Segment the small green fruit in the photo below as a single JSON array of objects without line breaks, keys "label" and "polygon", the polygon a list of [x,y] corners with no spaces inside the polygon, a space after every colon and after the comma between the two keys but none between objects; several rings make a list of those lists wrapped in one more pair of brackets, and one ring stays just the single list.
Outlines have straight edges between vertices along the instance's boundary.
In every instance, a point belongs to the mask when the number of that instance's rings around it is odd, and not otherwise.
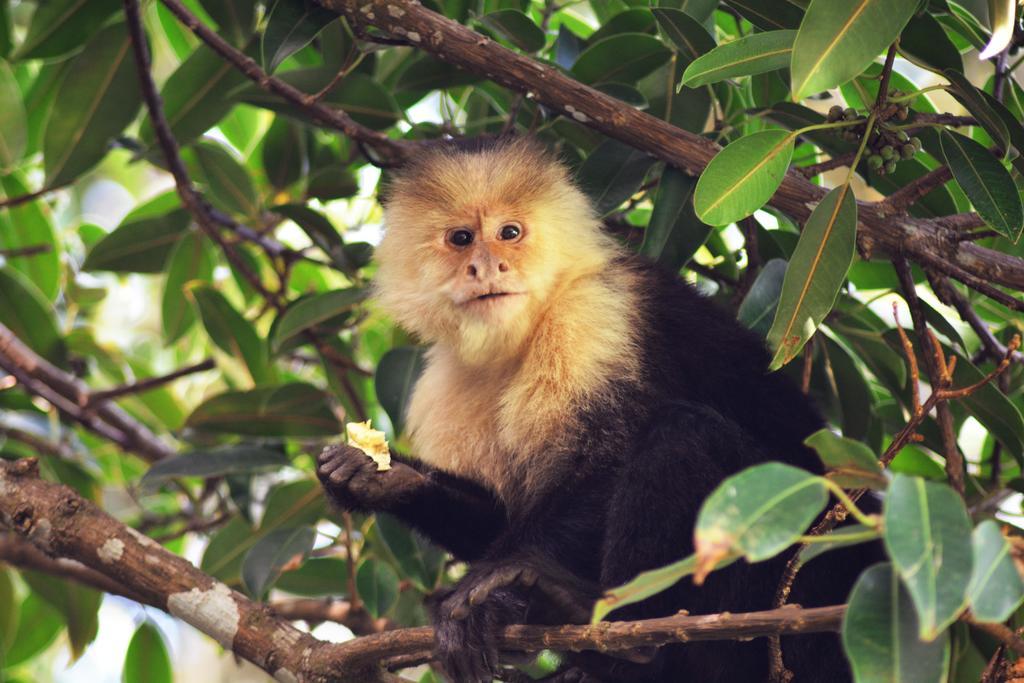
[{"label": "small green fruit", "polygon": [[914,145],[909,143],[903,145],[900,149],[900,154],[903,159],[908,159],[913,158],[917,151]]},{"label": "small green fruit", "polygon": [[876,171],[880,169],[884,164],[884,160],[879,154],[873,154],[868,157],[867,161],[868,167],[872,170]]},{"label": "small green fruit", "polygon": [[896,171],[896,164],[897,163],[895,159],[891,159],[886,161],[884,167],[887,174],[890,174]]},{"label": "small green fruit", "polygon": [[910,143],[914,146],[916,151],[921,151],[923,147],[921,140],[917,136],[910,138]]},{"label": "small green fruit", "polygon": [[896,154],[895,148],[891,145],[887,145],[881,148],[880,153],[883,159],[887,160],[887,161],[895,158]]},{"label": "small green fruit", "polygon": [[837,105],[833,105],[829,110],[827,116],[827,122],[836,122],[842,119],[844,113],[843,108]]},{"label": "small green fruit", "polygon": [[843,118],[848,121],[852,121],[857,119],[858,115],[855,109],[848,107],[843,112]]}]

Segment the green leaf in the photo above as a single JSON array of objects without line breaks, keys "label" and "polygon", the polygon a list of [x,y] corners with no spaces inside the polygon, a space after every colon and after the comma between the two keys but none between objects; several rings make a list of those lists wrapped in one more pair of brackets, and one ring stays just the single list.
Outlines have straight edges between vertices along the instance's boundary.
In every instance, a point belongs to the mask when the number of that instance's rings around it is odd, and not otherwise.
[{"label": "green leaf", "polygon": [[775,258],[764,264],[740,306],[737,313],[737,319],[745,326],[756,332],[763,338],[767,335],[780,298],[787,265],[785,260]]},{"label": "green leaf", "polygon": [[299,180],[307,171],[309,165],[306,146],[307,137],[306,130],[303,126],[284,118],[276,117],[263,140],[261,155],[262,166],[272,187],[280,190],[288,187]]},{"label": "green leaf", "polygon": [[1002,623],[1011,617],[1024,600],[1024,585],[1010,553],[1010,546],[995,521],[985,520],[972,533],[973,567],[968,593],[970,607],[973,618],[981,622]]},{"label": "green leaf", "polygon": [[113,13],[121,8],[121,3],[116,0],[48,0],[37,4],[36,10],[33,14],[24,40],[16,52],[15,59],[21,60],[58,57],[78,48],[88,41]]},{"label": "green leaf", "polygon": [[306,526],[277,529],[261,538],[247,554],[241,568],[241,576],[248,593],[256,599],[262,600],[284,568],[295,563],[301,564],[308,556],[312,549],[317,533],[314,528]]},{"label": "green leaf", "polygon": [[49,115],[44,134],[43,146],[47,185],[53,186],[67,183],[93,167],[106,155],[111,141],[135,118],[142,101],[130,40],[125,23],[117,23],[103,29],[72,62],[62,81],[60,92]]},{"label": "green leaf", "polygon": [[852,666],[856,683],[944,683],[949,659],[949,636],[945,631],[930,643],[918,640],[918,622],[910,597],[890,563],[873,565],[861,575],[852,591],[842,625],[842,639],[845,652]]},{"label": "green leaf", "polygon": [[854,356],[844,347],[829,336],[823,335],[828,362],[831,369],[842,414],[841,422],[842,432],[845,437],[857,441],[863,441],[868,438],[873,418],[873,412],[876,401],[865,374],[854,360]]},{"label": "green leaf", "polygon": [[[614,610],[640,602],[671,587],[684,578],[694,573],[697,566],[697,555],[691,555],[681,560],[661,568],[643,572],[627,584],[607,591],[602,598],[596,602],[591,623],[597,623]],[[716,564],[715,569],[720,569],[733,563],[738,557],[732,556],[723,559]]]},{"label": "green leaf", "polygon": [[209,140],[200,140],[192,146],[195,162],[193,176],[205,185],[205,193],[214,205],[222,210],[253,219],[259,215],[260,205],[255,188],[248,172],[232,154],[220,144]]},{"label": "green leaf", "polygon": [[179,209],[154,217],[134,218],[130,215],[113,231],[101,239],[89,252],[82,266],[84,271],[101,270],[120,272],[161,273],[167,260],[190,222],[190,215],[183,209]]},{"label": "green leaf", "polygon": [[[1019,459],[1024,453],[1024,418],[1016,404],[1012,401],[994,384],[990,382],[980,387],[970,395],[960,399],[960,403],[1013,454]],[[953,385],[957,387],[970,386],[981,382],[986,375],[980,369],[971,363],[969,358],[957,353],[958,361],[953,373]],[[947,347],[943,347],[947,354],[952,351]]]},{"label": "green leaf", "polygon": [[275,584],[275,588],[292,594],[312,597],[325,596],[331,596],[335,597],[347,594],[348,590],[348,567],[346,561],[338,558],[310,558],[302,566],[294,570],[285,572],[278,578]]},{"label": "green leaf", "polygon": [[616,82],[633,83],[654,70],[670,58],[671,53],[658,39],[646,34],[638,33],[627,33],[611,36],[590,46],[579,56],[572,68],[572,73],[577,80],[587,84],[612,81]]},{"label": "green leaf", "polygon": [[324,27],[338,18],[336,14],[322,7],[313,0],[276,0],[269,13],[267,25],[261,40],[261,56],[264,69],[269,73],[273,73],[284,60],[311,42]]},{"label": "green leaf", "polygon": [[795,136],[782,130],[764,130],[741,138],[724,148],[713,158],[700,177],[694,194],[694,204],[697,216],[707,224],[715,226],[726,225],[752,214],[769,200],[783,180],[793,152]]},{"label": "green leaf", "polygon": [[978,60],[986,60],[996,56],[1009,46],[1013,37],[1017,22],[1017,0],[992,0],[988,3],[992,30],[992,35],[988,43],[978,56]]},{"label": "green leaf", "polygon": [[586,159],[579,171],[579,182],[582,189],[593,201],[599,215],[604,215],[612,211],[637,191],[643,182],[647,170],[653,165],[655,160],[646,153],[618,141],[609,139],[597,147]]},{"label": "green leaf", "polygon": [[666,8],[652,8],[652,12],[662,32],[675,46],[679,55],[678,59],[685,65],[705,54],[715,49],[715,41],[702,24],[685,11]]},{"label": "green leaf", "polygon": [[855,255],[857,208],[853,191],[845,184],[831,190],[815,208],[805,225],[787,270],[780,301],[768,338],[769,346],[776,351],[770,367],[774,371],[792,360],[831,310]]},{"label": "green leaf", "polygon": [[957,182],[967,195],[980,215],[989,225],[1012,241],[1018,241],[1024,229],[1024,207],[1013,179],[1002,163],[980,144],[965,136],[943,129],[940,134],[943,155]]},{"label": "green leaf", "polygon": [[815,450],[828,471],[826,477],[843,488],[852,489],[857,488],[884,489],[889,482],[884,475],[881,464],[869,448],[862,443],[836,435],[826,427],[805,438],[804,443]]},{"label": "green leaf", "polygon": [[229,583],[234,583],[239,580],[242,562],[246,552],[255,542],[253,530],[243,516],[239,515],[232,518],[229,522],[214,533],[207,546],[202,558],[200,568],[213,577]]},{"label": "green leaf", "polygon": [[1005,122],[990,105],[985,93],[977,88],[961,73],[954,69],[946,69],[943,73],[953,87],[949,91],[957,101],[962,104],[992,138],[1001,149],[1007,149],[1009,144],[1010,136]]},{"label": "green leaf", "polygon": [[354,273],[353,266],[348,259],[345,252],[345,244],[341,236],[328,219],[321,213],[301,204],[286,204],[275,206],[272,210],[297,224],[307,235],[313,243],[325,253],[340,270],[347,273]]},{"label": "green leaf", "polygon": [[480,17],[480,23],[525,52],[536,52],[544,47],[546,40],[543,30],[523,12],[516,9],[500,9]]},{"label": "green leaf", "polygon": [[375,517],[376,521],[376,529],[384,543],[396,560],[403,576],[413,581],[417,587],[425,592],[433,591],[440,579],[444,568],[446,557],[444,551],[424,540],[419,536],[411,532],[395,518],[385,514],[380,514]]},{"label": "green leaf", "polygon": [[272,349],[276,352],[282,348],[284,344],[304,331],[322,324],[348,312],[368,295],[365,289],[353,287],[319,294],[301,300],[287,309],[276,324],[271,343]]},{"label": "green leaf", "polygon": [[654,205],[639,252],[672,272],[676,272],[688,262],[693,255],[707,239],[711,228],[698,219],[693,209],[693,194],[697,183],[697,179],[671,166],[666,166],[661,177]]},{"label": "green leaf", "polygon": [[241,314],[237,312],[220,292],[209,286],[194,287],[189,292],[197,304],[201,319],[211,339],[219,348],[245,363],[255,384],[271,381],[275,374],[269,362],[266,347],[251,325]]},{"label": "green leaf", "polygon": [[329,406],[329,399],[322,391],[308,384],[294,382],[288,384],[259,388],[248,391],[229,391],[213,396],[202,403],[188,418],[187,425],[200,430],[221,433],[255,436],[276,437],[318,437],[333,436],[342,432],[341,424]]},{"label": "green leaf", "polygon": [[173,674],[169,656],[161,633],[155,625],[147,621],[141,624],[130,641],[125,659],[122,683],[173,683]]},{"label": "green leaf", "polygon": [[963,61],[958,49],[948,36],[940,23],[930,13],[924,12],[913,17],[901,34],[899,49],[913,58],[935,69],[941,70],[950,69],[963,72]]},{"label": "green leaf", "polygon": [[728,4],[739,12],[743,17],[762,30],[795,29],[799,27],[804,13],[796,6],[787,2],[780,3],[776,0],[729,0]]},{"label": "green leaf", "polygon": [[896,39],[918,7],[918,0],[853,0],[839,4],[828,0],[812,0],[802,21],[793,48],[791,70],[793,99],[798,101],[806,97],[846,82],[861,72]]},{"label": "green leaf", "polygon": [[22,602],[18,622],[31,627],[19,628],[13,633],[14,639],[9,649],[4,652],[4,666],[12,668],[35,657],[50,646],[62,631],[64,626],[64,620],[59,612],[36,593],[30,593]]},{"label": "green leaf", "polygon": [[653,33],[656,23],[652,12],[654,8],[633,7],[617,13],[599,26],[585,41],[587,45],[592,45],[613,35],[627,33]]},{"label": "green leaf", "polygon": [[887,492],[884,508],[885,545],[892,560],[913,600],[919,620],[919,638],[932,642],[950,624],[954,621],[966,605],[968,585],[972,571],[971,528],[963,500],[948,486],[898,474]]},{"label": "green leaf", "polygon": [[683,84],[690,87],[705,85],[738,76],[745,76],[773,71],[788,66],[796,31],[784,30],[756,33],[722,45],[718,47],[694,61],[687,67],[683,77]]},{"label": "green leaf", "polygon": [[806,471],[782,463],[770,462],[749,468],[724,480],[704,502],[698,514],[694,535],[698,566],[697,573],[698,580],[717,562],[729,556],[741,555],[753,563],[773,557],[796,541],[814,520],[828,501],[828,491],[823,479]]},{"label": "green leaf", "polygon": [[877,541],[882,532],[860,524],[843,526],[821,537],[826,540],[808,544],[800,551],[799,562],[801,567],[818,557],[832,550],[843,548],[861,543]]},{"label": "green leaf", "polygon": [[0,322],[9,328],[22,341],[41,356],[54,363],[63,364],[66,352],[63,341],[58,331],[51,305],[31,282],[21,274],[8,267],[0,267],[0,291],[4,294],[0,298]]},{"label": "green leaf", "polygon": [[269,469],[279,469],[288,465],[290,460],[280,451],[273,450],[252,444],[242,444],[208,449],[198,449],[173,457],[163,459],[151,466],[140,481],[140,486],[152,490],[172,479],[186,476],[208,478],[240,473],[249,473]]},{"label": "green leaf", "polygon": [[379,618],[388,611],[398,598],[399,586],[399,577],[393,568],[381,561],[372,559],[368,559],[360,563],[356,576],[356,585],[359,596],[368,612],[375,618]]},{"label": "green leaf", "polygon": [[192,326],[196,319],[193,307],[183,293],[197,284],[211,282],[216,261],[216,250],[202,233],[196,231],[186,233],[175,246],[167,262],[165,281],[161,301],[162,325],[165,345],[170,345],[182,337]]},{"label": "green leaf", "polygon": [[21,159],[26,149],[28,133],[27,126],[27,117],[20,90],[13,72],[6,61],[0,61],[0,171],[8,172]]},{"label": "green leaf", "polygon": [[96,637],[98,630],[98,612],[103,596],[100,592],[76,583],[37,572],[23,570],[20,575],[32,590],[64,616],[73,661],[78,659],[87,647]]},{"label": "green leaf", "polygon": [[[35,284],[49,301],[55,300],[59,291],[62,270],[60,249],[46,203],[42,200],[36,200],[0,211],[0,248],[13,249],[38,245],[50,246],[49,251],[28,256],[7,259],[7,266],[20,272]],[[13,197],[25,195],[30,191],[20,173],[0,174],[0,196]]]},{"label": "green leaf", "polygon": [[391,420],[395,436],[400,435],[404,428],[406,413],[414,385],[425,366],[424,349],[420,347],[405,346],[390,349],[380,360],[374,377],[375,389],[379,401]]},{"label": "green leaf", "polygon": [[243,45],[252,33],[255,26],[255,14],[256,4],[248,0],[200,0],[203,7],[210,16],[217,24],[221,34],[236,46]]},{"label": "green leaf", "polygon": [[5,568],[0,568],[0,666],[6,666],[5,656],[16,638],[19,613],[19,600],[16,594],[11,571]]},{"label": "green leaf", "polygon": [[[179,145],[186,145],[219,122],[235,104],[229,95],[246,80],[245,76],[204,44],[200,44],[192,54],[170,75],[161,88],[161,95],[167,120]],[[139,136],[143,144],[151,145],[155,139],[151,121],[145,116],[140,127]]]}]

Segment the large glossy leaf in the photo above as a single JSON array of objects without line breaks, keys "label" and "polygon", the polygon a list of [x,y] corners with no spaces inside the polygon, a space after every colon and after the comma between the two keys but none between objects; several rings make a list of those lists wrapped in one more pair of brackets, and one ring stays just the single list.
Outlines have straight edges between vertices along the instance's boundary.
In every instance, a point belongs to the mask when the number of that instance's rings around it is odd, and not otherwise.
[{"label": "large glossy leaf", "polygon": [[942,73],[950,82],[952,87],[949,91],[957,101],[961,103],[1000,147],[1006,149],[1009,143],[1010,135],[1005,122],[992,107],[982,91],[977,88],[961,73],[954,69],[947,69]]},{"label": "large glossy leaf", "polygon": [[0,298],[0,322],[12,330],[17,337],[35,351],[52,362],[62,363],[65,355],[64,344],[58,332],[51,306],[35,286],[23,275],[9,267],[0,267],[0,290],[3,294]]},{"label": "large glossy leaf", "polygon": [[255,384],[271,381],[275,375],[269,361],[266,347],[251,325],[227,300],[218,290],[208,286],[194,287],[190,292],[197,305],[203,324],[212,340],[219,348],[245,363]]},{"label": "large glossy leaf", "polygon": [[838,3],[831,0],[812,0],[802,21],[793,48],[791,69],[793,97],[798,101],[808,96],[843,83],[857,75],[895,40],[918,7],[918,0],[854,0]]},{"label": "large glossy leaf", "polygon": [[162,326],[165,344],[170,344],[176,341],[192,327],[196,319],[192,306],[184,294],[186,290],[195,285],[189,283],[209,283],[212,279],[213,271],[216,264],[216,249],[203,234],[197,231],[188,233],[182,237],[173,250],[166,265],[167,274],[161,300]]},{"label": "large glossy leaf", "polygon": [[342,431],[340,423],[331,409],[328,397],[320,390],[308,384],[295,382],[278,386],[264,387],[247,391],[229,391],[212,397],[203,402],[190,416],[187,422],[187,426],[211,432],[255,436],[278,437],[320,437],[337,435]]},{"label": "large glossy leaf", "polygon": [[26,149],[28,133],[26,114],[20,89],[10,66],[4,61],[0,61],[0,171],[6,172],[13,167],[16,162],[20,160]]},{"label": "large glossy leaf", "polygon": [[702,174],[695,189],[694,204],[697,216],[706,223],[713,226],[726,225],[749,215],[764,205],[772,196],[784,177],[793,153],[794,135],[781,130],[766,130],[743,137],[727,146],[714,157]]},{"label": "large glossy leaf", "polygon": [[261,42],[261,55],[264,69],[271,74],[283,61],[309,43],[330,22],[337,19],[337,15],[321,6],[313,0],[276,0],[271,8]]},{"label": "large glossy leaf", "polygon": [[0,658],[4,657],[14,641],[17,631],[20,598],[15,594],[15,588],[12,576],[12,571],[2,567],[0,571]]},{"label": "large glossy leaf", "polygon": [[244,44],[254,30],[256,4],[248,0],[201,0],[202,6],[210,16],[217,24],[221,34],[227,38],[236,46]]},{"label": "large glossy leaf", "polygon": [[403,576],[409,578],[422,590],[426,592],[432,591],[436,587],[444,568],[446,555],[444,551],[413,533],[397,519],[388,515],[377,515],[376,520],[376,530],[397,562]]},{"label": "large glossy leaf", "polygon": [[296,337],[304,331],[325,323],[352,310],[354,306],[365,298],[367,294],[366,290],[359,288],[348,288],[315,295],[300,301],[287,309],[275,326],[271,344],[275,351],[281,349],[285,343]]},{"label": "large glossy leaf", "polygon": [[[7,258],[7,266],[23,274],[34,283],[48,300],[53,301],[57,296],[60,287],[61,269],[59,245],[47,206],[44,201],[38,200],[0,210],[0,249],[14,249],[38,246],[49,247],[49,251],[21,257]],[[25,195],[30,191],[20,173],[0,174],[0,196],[13,197]]]},{"label": "large glossy leaf", "polygon": [[978,56],[979,60],[986,60],[996,56],[1010,45],[1017,23],[1017,10],[1018,4],[1017,0],[992,0],[989,2],[990,20],[993,31],[989,41]]},{"label": "large glossy leaf", "polygon": [[789,65],[793,42],[797,31],[781,30],[753,34],[719,46],[696,60],[687,67],[683,77],[683,84],[690,87],[700,86],[739,76],[758,74],[783,68]]},{"label": "large glossy leaf", "polygon": [[1024,600],[1024,584],[1010,553],[1010,546],[995,521],[987,520],[977,526],[972,535],[973,567],[968,593],[972,617],[981,622],[1001,623],[1009,619]]},{"label": "large glossy leaf", "polygon": [[698,515],[694,533],[699,577],[721,560],[730,556],[741,555],[751,562],[757,562],[774,556],[795,542],[820,512],[828,500],[827,488],[822,478],[786,464],[770,462],[745,469],[722,482],[704,502]]},{"label": "large glossy leaf", "polygon": [[940,135],[943,155],[957,182],[967,195],[980,216],[994,229],[1013,241],[1018,241],[1024,229],[1024,211],[1019,192],[1013,179],[1002,163],[980,144],[965,136],[944,129]]},{"label": "large glossy leaf", "polygon": [[157,273],[162,272],[167,259],[189,224],[190,216],[184,209],[177,209],[163,215],[134,219],[130,216],[120,225],[96,244],[89,252],[82,266],[82,270],[105,270],[121,272]]},{"label": "large glossy leaf", "polygon": [[386,353],[379,363],[375,375],[375,386],[378,399],[390,418],[396,435],[401,434],[404,427],[404,422],[409,400],[415,383],[425,366],[423,347],[395,347]]},{"label": "large glossy leaf", "polygon": [[51,645],[64,628],[64,620],[60,612],[37,594],[31,592],[22,602],[19,614],[18,623],[32,626],[28,628],[19,628],[13,633],[14,637],[9,649],[4,652],[4,666],[13,667],[34,657]]},{"label": "large glossy leaf", "polygon": [[712,51],[715,47],[715,41],[704,26],[692,16],[685,11],[666,8],[655,8],[651,10],[662,32],[676,47],[679,59],[685,66],[702,55]]},{"label": "large glossy leaf", "polygon": [[931,642],[923,642],[918,639],[918,621],[910,597],[890,563],[873,565],[861,575],[851,594],[842,627],[842,638],[845,652],[852,666],[857,683],[942,683],[945,679],[949,656],[949,638],[945,632]]},{"label": "large glossy leaf", "polygon": [[172,479],[183,477],[213,477],[241,473],[248,473],[268,469],[278,469],[289,465],[289,460],[282,452],[252,444],[241,444],[208,449],[199,449],[172,457],[163,459],[152,465],[140,481],[140,485],[152,489]]},{"label": "large glossy leaf", "polygon": [[628,33],[611,36],[588,47],[578,58],[572,68],[574,77],[584,83],[591,84],[602,82],[617,82],[632,83],[643,77],[668,60],[671,55],[670,51],[655,37],[640,33]]},{"label": "large glossy leaf", "polygon": [[194,175],[205,187],[207,196],[215,206],[225,211],[251,218],[257,217],[260,208],[256,190],[249,173],[235,157],[224,147],[218,143],[202,139],[191,147],[194,154]]},{"label": "large glossy leaf", "polygon": [[693,255],[707,239],[711,227],[698,220],[693,207],[693,194],[698,179],[668,165],[662,174],[654,206],[639,252],[673,272],[677,272]]},{"label": "large glossy leaf", "polygon": [[633,7],[622,11],[602,22],[600,26],[586,40],[586,45],[592,45],[613,35],[625,33],[653,33],[655,26],[655,18],[653,12],[658,8]]},{"label": "large glossy leaf", "polygon": [[98,630],[98,612],[103,596],[100,592],[77,583],[33,571],[21,571],[21,577],[32,590],[63,615],[67,628],[67,633],[71,648],[73,661],[82,655],[85,649],[96,637]]},{"label": "large glossy leaf", "polygon": [[356,576],[356,585],[359,596],[367,610],[374,618],[378,618],[387,612],[398,598],[399,584],[399,578],[394,569],[384,562],[374,559],[363,560],[358,569]]},{"label": "large glossy leaf", "polygon": [[544,32],[536,23],[520,10],[514,9],[500,9],[482,16],[479,20],[483,25],[525,52],[535,52],[544,47],[546,40]]},{"label": "large glossy leaf", "polygon": [[931,14],[924,12],[913,17],[902,32],[899,48],[901,52],[905,53],[931,67],[939,70],[950,69],[963,72],[963,61],[957,48],[949,38],[940,24]]},{"label": "large glossy leaf", "polygon": [[[244,76],[225,60],[204,45],[200,45],[170,76],[161,87],[161,96],[168,122],[179,144],[186,145],[213,126],[227,114],[235,103],[228,95],[246,80]],[[139,133],[140,139],[148,145],[155,140],[151,123],[147,117],[143,120]]]},{"label": "large glossy leaf", "polygon": [[167,649],[159,629],[148,621],[140,625],[131,639],[125,658],[122,683],[173,683],[173,674]]},{"label": "large glossy leaf", "polygon": [[786,2],[780,2],[776,0],[728,0],[728,5],[736,9],[743,17],[762,30],[795,29],[799,27],[804,14],[796,5]]},{"label": "large glossy leaf", "polygon": [[737,318],[742,324],[758,333],[763,337],[767,335],[774,317],[780,296],[787,266],[787,261],[775,258],[765,263],[760,271],[746,296],[743,300],[737,312]]},{"label": "large glossy leaf", "polygon": [[874,453],[863,443],[839,436],[826,427],[806,438],[804,443],[815,450],[828,471],[826,477],[842,487],[849,489],[861,488],[884,489],[888,482],[883,474],[881,465]]},{"label": "large glossy leaf", "polygon": [[284,189],[296,182],[308,172],[307,143],[306,127],[283,117],[276,117],[263,140],[261,159],[264,170],[271,185],[277,189]]},{"label": "large glossy leaf", "polygon": [[303,596],[326,596],[337,597],[348,593],[348,567],[346,561],[338,558],[310,558],[302,566],[294,570],[285,572],[280,576],[275,584],[276,589]]},{"label": "large glossy leaf", "polygon": [[794,358],[832,308],[855,254],[857,211],[853,192],[848,185],[842,185],[829,192],[814,209],[805,226],[788,267],[778,308],[768,338],[769,345],[776,350],[770,368],[777,369]]},{"label": "large glossy leaf", "polygon": [[582,188],[593,201],[599,214],[604,215],[610,212],[636,192],[643,182],[646,172],[654,163],[654,159],[645,153],[615,140],[607,140],[591,153],[579,171],[579,182]]},{"label": "large glossy leaf", "polygon": [[142,100],[128,31],[125,23],[117,23],[103,29],[74,60],[68,69],[47,122],[43,142],[46,184],[60,185],[72,180],[91,168],[106,155],[110,142],[134,119]]},{"label": "large glossy leaf", "polygon": [[63,55],[82,46],[114,12],[121,8],[121,3],[116,0],[47,0],[38,4],[30,22],[27,34],[14,56],[18,59],[35,59],[55,57]]},{"label": "large glossy leaf", "polygon": [[312,550],[316,535],[315,529],[308,526],[279,528],[264,536],[249,550],[242,564],[241,575],[244,584],[250,595],[257,599],[262,599],[282,571],[288,566],[301,564]]},{"label": "large glossy leaf", "polygon": [[971,527],[963,501],[949,486],[926,481],[920,478],[897,475],[889,489],[884,506],[885,544],[894,565],[911,595],[919,619],[919,638],[932,641],[956,618],[966,605],[968,585],[972,572]]}]

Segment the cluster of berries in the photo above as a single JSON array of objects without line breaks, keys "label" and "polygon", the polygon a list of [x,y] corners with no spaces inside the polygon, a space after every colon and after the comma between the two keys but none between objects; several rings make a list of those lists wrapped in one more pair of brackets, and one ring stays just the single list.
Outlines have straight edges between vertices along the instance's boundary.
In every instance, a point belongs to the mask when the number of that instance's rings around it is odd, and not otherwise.
[{"label": "cluster of berries", "polygon": [[[878,121],[871,131],[867,146],[869,153],[865,161],[870,169],[881,175],[894,173],[898,160],[912,158],[923,148],[919,137],[912,137],[903,131],[891,128],[883,121]],[[866,117],[861,116],[853,107],[843,108],[837,105],[829,110],[826,119],[830,123],[842,121],[859,122],[858,124],[843,128],[839,132],[840,137],[851,142],[859,142],[865,133]],[[892,104],[893,110],[887,118],[894,118],[900,121],[905,121],[910,112],[905,104]],[[901,94],[896,90],[891,94],[895,97]]]}]

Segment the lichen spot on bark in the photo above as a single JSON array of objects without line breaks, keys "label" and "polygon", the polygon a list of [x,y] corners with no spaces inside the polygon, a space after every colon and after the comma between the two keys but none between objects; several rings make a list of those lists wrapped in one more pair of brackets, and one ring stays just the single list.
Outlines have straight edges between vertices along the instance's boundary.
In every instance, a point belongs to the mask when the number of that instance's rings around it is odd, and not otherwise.
[{"label": "lichen spot on bark", "polygon": [[120,560],[123,554],[124,548],[124,543],[120,539],[114,538],[110,538],[96,551],[101,561],[106,564],[112,564]]},{"label": "lichen spot on bark", "polygon": [[179,618],[214,638],[225,648],[231,649],[240,621],[238,606],[233,597],[231,589],[221,583],[216,583],[211,589],[204,591],[194,588],[189,591],[172,594],[168,598],[168,611],[174,616]]}]

